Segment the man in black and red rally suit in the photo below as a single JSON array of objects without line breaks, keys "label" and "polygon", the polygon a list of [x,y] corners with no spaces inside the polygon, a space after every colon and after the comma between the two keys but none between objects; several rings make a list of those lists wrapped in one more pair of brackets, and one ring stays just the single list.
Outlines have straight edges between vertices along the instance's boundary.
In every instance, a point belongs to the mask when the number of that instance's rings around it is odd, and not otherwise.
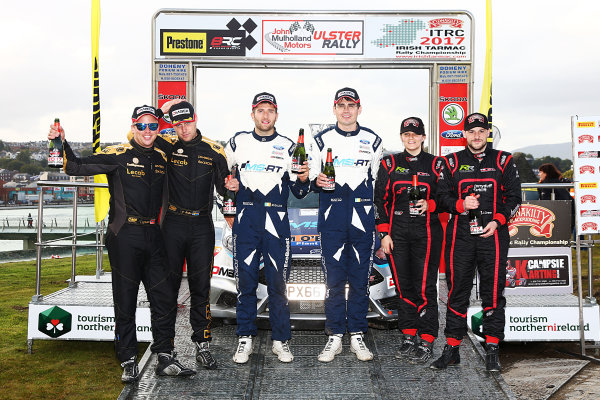
[{"label": "man in black and red rally suit", "polygon": [[[517,211],[521,202],[521,186],[517,169],[510,153],[493,149],[488,145],[489,125],[486,115],[475,113],[465,117],[464,134],[467,141],[467,149],[446,156],[448,164],[446,169],[441,172],[438,187],[438,205],[453,214],[446,228],[446,240],[445,257],[447,269],[446,274],[449,292],[445,332],[447,340],[442,356],[431,364],[432,369],[442,369],[460,362],[459,345],[467,330],[467,311],[476,267],[480,278],[480,292],[483,310],[483,333],[486,337],[486,370],[499,372],[498,344],[504,337],[505,315],[505,301],[504,293],[509,236],[507,222]],[[469,210],[480,210],[483,233],[473,235],[470,230]]]}]

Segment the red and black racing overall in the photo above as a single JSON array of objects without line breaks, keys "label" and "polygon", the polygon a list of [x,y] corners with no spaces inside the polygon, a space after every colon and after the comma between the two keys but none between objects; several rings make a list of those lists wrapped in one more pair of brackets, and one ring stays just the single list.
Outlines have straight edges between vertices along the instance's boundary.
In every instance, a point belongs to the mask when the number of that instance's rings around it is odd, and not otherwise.
[{"label": "red and black racing overall", "polygon": [[[393,242],[393,250],[388,258],[391,264],[393,275],[400,301],[398,311],[398,327],[404,333],[413,336],[418,332],[422,339],[432,342],[437,337],[438,329],[437,277],[442,245],[443,231],[437,214],[438,208],[435,200],[437,192],[439,174],[445,164],[445,160],[422,151],[415,156],[405,152],[387,156],[382,159],[375,185],[374,203],[376,208],[376,223],[378,231],[389,233]],[[422,199],[426,199],[428,203],[428,211],[412,217],[409,212],[409,191],[412,186],[413,175],[417,175]]]},{"label": "red and black racing overall", "polygon": [[[521,202],[521,186],[517,169],[510,153],[493,149],[488,146],[483,152],[476,154],[467,149],[446,156],[448,164],[446,169],[441,173],[438,188],[438,198],[440,206],[452,213],[446,232],[445,262],[447,267],[446,276],[449,290],[445,332],[450,344],[451,339],[460,341],[467,332],[467,312],[476,267],[480,278],[480,292],[483,310],[483,332],[487,338],[487,342],[497,342],[504,338],[505,315],[505,301],[504,293],[509,236],[507,222],[517,211]],[[483,228],[492,220],[497,222],[498,227],[492,236],[485,238],[470,233],[468,213],[464,208],[464,199],[472,193],[478,194]]]}]

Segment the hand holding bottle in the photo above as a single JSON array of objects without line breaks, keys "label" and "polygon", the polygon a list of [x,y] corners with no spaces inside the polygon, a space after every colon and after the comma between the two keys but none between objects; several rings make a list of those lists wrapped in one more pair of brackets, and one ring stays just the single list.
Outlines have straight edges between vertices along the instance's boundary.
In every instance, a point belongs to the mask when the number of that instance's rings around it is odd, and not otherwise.
[{"label": "hand holding bottle", "polygon": [[475,195],[476,194],[472,193],[464,199],[464,203],[463,205],[465,210],[471,210],[479,208],[479,203],[478,199],[480,196],[479,194]]}]

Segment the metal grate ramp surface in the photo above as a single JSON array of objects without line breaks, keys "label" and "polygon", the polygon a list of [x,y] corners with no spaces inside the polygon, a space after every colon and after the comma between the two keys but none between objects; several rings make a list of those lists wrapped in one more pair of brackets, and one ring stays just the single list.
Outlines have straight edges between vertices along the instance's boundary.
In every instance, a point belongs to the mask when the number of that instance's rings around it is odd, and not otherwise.
[{"label": "metal grate ramp surface", "polygon": [[[501,378],[486,372],[480,351],[472,340],[465,339],[461,348],[461,365],[444,371],[429,370],[429,365],[414,365],[395,359],[394,354],[401,335],[397,329],[389,330],[370,329],[365,339],[375,356],[372,362],[361,362],[350,352],[348,335],[344,336],[343,351],[332,363],[320,363],[316,358],[327,340],[322,331],[294,330],[291,346],[295,359],[291,364],[280,363],[271,351],[270,330],[260,330],[254,341],[254,350],[249,362],[244,365],[237,365],[231,359],[237,344],[234,325],[225,325],[214,328],[211,349],[219,365],[217,371],[207,371],[196,364],[193,344],[190,340],[191,330],[189,323],[189,302],[186,307],[179,309],[176,332],[176,351],[181,362],[198,370],[197,375],[191,378],[161,377],[155,375],[156,356],[148,352],[143,356],[147,361],[142,367],[142,378],[138,383],[126,386],[118,399],[266,399],[306,400],[311,399],[337,400],[402,399],[505,399],[514,397]],[[436,342],[434,356],[441,354],[444,342],[441,338]],[[440,302],[441,322],[445,317],[445,306]]]}]

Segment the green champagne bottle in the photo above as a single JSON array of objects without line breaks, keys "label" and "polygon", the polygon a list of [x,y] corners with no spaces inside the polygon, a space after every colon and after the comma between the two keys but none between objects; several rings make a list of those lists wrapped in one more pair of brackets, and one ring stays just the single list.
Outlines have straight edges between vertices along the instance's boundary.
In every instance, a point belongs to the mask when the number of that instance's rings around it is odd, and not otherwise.
[{"label": "green champagne bottle", "polygon": [[[48,167],[55,168],[63,168],[63,146],[62,141],[60,135],[59,136],[49,141],[48,146],[49,151],[48,162]],[[59,118],[55,118],[54,123],[55,128],[60,132],[60,122]]]},{"label": "green champagne bottle", "polygon": [[299,134],[297,144],[292,155],[292,162],[291,169],[292,173],[296,173],[296,174],[300,173],[300,169],[306,160],[306,152],[304,144],[304,129],[300,127]]},{"label": "green champagne bottle", "polygon": [[326,184],[322,189],[326,191],[334,191],[335,187],[335,170],[333,165],[332,150],[331,148],[327,148],[327,155],[326,162],[323,168],[322,172],[327,176],[328,180]]},{"label": "green champagne bottle", "polygon": [[409,215],[412,217],[420,215],[420,210],[418,207],[417,202],[421,199],[421,195],[418,182],[418,178],[416,174],[413,177],[412,186],[409,191]]}]

